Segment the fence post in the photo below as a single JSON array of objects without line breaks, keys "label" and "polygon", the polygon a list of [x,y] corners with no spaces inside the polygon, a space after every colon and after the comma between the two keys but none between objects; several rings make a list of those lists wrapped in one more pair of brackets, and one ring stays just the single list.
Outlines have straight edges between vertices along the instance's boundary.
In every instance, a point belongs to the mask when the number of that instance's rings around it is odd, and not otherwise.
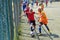
[{"label": "fence post", "polygon": [[14,18],[15,28],[14,26],[16,33],[15,31],[17,39],[19,40],[18,31],[18,27],[20,23],[20,18],[19,17],[21,13],[20,6],[20,1],[22,0],[13,0],[14,10]]}]

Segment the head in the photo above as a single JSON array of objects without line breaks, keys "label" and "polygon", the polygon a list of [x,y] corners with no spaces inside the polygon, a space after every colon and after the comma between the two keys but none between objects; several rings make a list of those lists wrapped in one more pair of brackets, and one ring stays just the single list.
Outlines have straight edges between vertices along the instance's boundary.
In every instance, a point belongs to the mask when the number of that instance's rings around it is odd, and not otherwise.
[{"label": "head", "polygon": [[33,12],[33,9],[30,9],[30,12]]},{"label": "head", "polygon": [[38,10],[38,12],[41,12],[42,11],[40,7]]},{"label": "head", "polygon": [[29,4],[27,2],[26,7],[29,7]]}]

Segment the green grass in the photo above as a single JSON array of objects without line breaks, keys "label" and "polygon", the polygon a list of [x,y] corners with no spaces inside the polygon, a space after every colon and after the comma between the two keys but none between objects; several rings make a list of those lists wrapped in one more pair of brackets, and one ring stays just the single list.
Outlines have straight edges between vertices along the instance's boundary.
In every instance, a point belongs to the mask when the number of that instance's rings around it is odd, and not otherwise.
[{"label": "green grass", "polygon": [[21,36],[21,23],[18,27],[18,31],[17,29],[18,33],[16,33],[16,27],[14,25],[14,40],[20,40],[22,39],[18,36]]},{"label": "green grass", "polygon": [[16,32],[16,28],[14,28],[14,40],[17,40]]}]

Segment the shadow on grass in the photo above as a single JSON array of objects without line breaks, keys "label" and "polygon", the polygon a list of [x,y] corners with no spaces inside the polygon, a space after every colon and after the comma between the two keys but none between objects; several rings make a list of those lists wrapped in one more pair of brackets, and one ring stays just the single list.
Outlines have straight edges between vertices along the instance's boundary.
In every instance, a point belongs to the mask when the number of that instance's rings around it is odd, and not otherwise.
[{"label": "shadow on grass", "polygon": [[[32,38],[30,34],[29,33],[25,33],[23,31],[21,36],[24,37],[28,38],[26,37],[31,38]],[[36,39],[36,37],[32,37],[35,39]]]},{"label": "shadow on grass", "polygon": [[[60,38],[59,35],[55,34],[50,34],[50,36],[52,36],[54,38]],[[48,35],[46,34],[41,34],[40,36],[48,37]]]},{"label": "shadow on grass", "polygon": [[[31,34],[27,33],[22,32],[22,36],[23,36],[30,37],[30,35]],[[52,36],[54,38],[60,38],[59,35],[55,34],[50,34],[50,36]],[[39,36],[48,37],[48,35],[47,34],[43,34],[39,35],[39,32],[38,34]],[[28,35],[29,35],[29,36],[28,36]]]},{"label": "shadow on grass", "polygon": [[60,38],[59,35],[55,34],[51,34],[51,36],[53,36],[55,38]]}]

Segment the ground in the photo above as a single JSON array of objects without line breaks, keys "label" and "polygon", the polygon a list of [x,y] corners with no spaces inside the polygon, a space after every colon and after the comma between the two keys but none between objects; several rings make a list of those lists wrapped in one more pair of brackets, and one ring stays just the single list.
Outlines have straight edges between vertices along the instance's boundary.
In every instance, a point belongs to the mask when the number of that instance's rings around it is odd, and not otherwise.
[{"label": "ground", "polygon": [[[46,9],[44,9],[48,18],[48,25],[52,33],[52,35],[50,35],[53,39],[54,40],[60,40],[60,2],[54,2],[51,4],[49,3],[47,7],[44,8]],[[21,20],[22,32],[22,36],[18,36],[22,38],[21,40],[39,40],[36,38],[31,38],[30,35],[30,28],[28,22],[27,24],[28,20],[27,22],[27,17],[24,16],[21,18],[22,22]],[[43,36],[39,36],[40,39],[43,40],[51,40],[43,29],[42,28],[42,32]],[[38,7],[35,6],[30,8],[34,8],[32,9],[36,12]],[[38,31],[38,22],[36,22],[37,26],[36,27],[37,33]],[[44,25],[43,27],[45,28]],[[22,12],[22,14],[23,14],[23,13]],[[47,31],[47,30],[46,29],[46,31]]]}]

